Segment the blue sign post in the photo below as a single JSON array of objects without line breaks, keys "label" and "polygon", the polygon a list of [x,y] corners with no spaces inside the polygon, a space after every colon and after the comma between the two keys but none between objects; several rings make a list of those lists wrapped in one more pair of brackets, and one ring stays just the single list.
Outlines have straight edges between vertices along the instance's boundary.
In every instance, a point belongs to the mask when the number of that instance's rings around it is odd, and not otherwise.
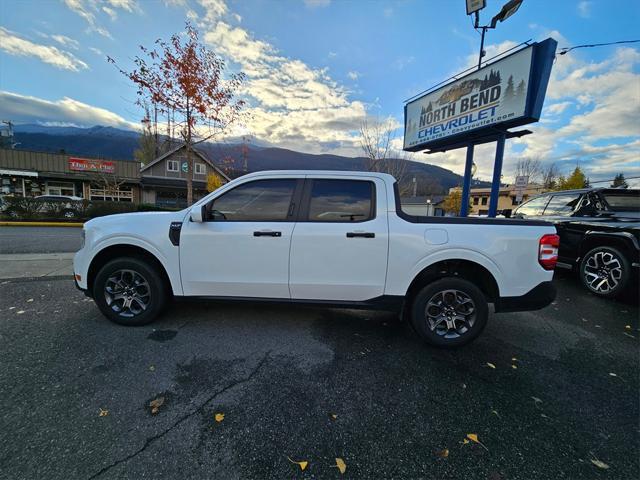
[{"label": "blue sign post", "polygon": [[505,143],[506,139],[529,134],[529,130],[511,131],[507,129],[539,121],[557,45],[556,41],[550,38],[542,42],[531,44],[498,59],[441,87],[432,89],[405,104],[404,151],[424,151],[428,153],[442,152],[463,147],[467,148],[462,198],[461,216],[467,216],[474,150],[475,145],[497,141],[489,216],[496,216]]}]

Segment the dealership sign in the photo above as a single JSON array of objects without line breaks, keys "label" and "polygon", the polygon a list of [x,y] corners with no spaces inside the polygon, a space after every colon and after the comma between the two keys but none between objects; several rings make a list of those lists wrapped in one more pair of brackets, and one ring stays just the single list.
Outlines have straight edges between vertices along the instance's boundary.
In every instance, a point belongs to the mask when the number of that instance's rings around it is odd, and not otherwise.
[{"label": "dealership sign", "polygon": [[540,115],[557,43],[552,38],[538,44],[531,45],[482,68],[440,88],[415,99],[405,105],[404,150],[413,151],[436,148],[443,148],[497,129],[505,129],[539,120]]},{"label": "dealership sign", "polygon": [[104,173],[111,174],[115,173],[115,166],[114,162],[80,158],[70,157],[68,161],[69,169],[73,171],[91,172],[98,173]]}]

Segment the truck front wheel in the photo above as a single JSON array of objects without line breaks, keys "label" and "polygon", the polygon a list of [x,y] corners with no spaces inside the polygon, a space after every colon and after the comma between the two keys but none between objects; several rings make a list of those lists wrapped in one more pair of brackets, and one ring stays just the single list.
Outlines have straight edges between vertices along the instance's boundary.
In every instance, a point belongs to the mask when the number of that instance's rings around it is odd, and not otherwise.
[{"label": "truck front wheel", "polygon": [[132,326],[141,326],[152,322],[161,312],[165,306],[167,295],[167,289],[161,275],[154,266],[141,259],[133,257],[124,257],[115,259],[105,264],[99,271],[94,282],[93,297],[101,312],[110,320],[121,325]]},{"label": "truck front wheel", "polygon": [[443,347],[456,347],[469,343],[479,335],[486,325],[488,316],[488,304],[482,291],[472,283],[464,279],[453,277],[446,277],[438,280],[423,287],[414,298],[411,314],[411,320],[415,329],[422,339],[433,345]]}]

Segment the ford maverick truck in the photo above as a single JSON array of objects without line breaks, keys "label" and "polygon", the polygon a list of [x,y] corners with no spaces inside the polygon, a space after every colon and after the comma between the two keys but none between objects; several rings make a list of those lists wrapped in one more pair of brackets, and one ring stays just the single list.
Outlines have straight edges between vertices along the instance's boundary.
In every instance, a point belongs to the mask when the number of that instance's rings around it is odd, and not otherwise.
[{"label": "ford maverick truck", "polygon": [[106,318],[123,325],[144,325],[155,319],[173,296],[234,301],[242,300],[324,305],[328,307],[380,309],[399,312],[425,341],[438,346],[459,346],[476,338],[486,325],[491,303],[496,312],[541,309],[553,301],[556,292],[551,282],[558,253],[559,239],[552,224],[535,220],[409,216],[402,211],[395,178],[383,173],[307,171],[264,171],[237,178],[182,211],[118,214],[91,220],[84,225],[84,244],[73,260],[76,285],[92,297]]}]

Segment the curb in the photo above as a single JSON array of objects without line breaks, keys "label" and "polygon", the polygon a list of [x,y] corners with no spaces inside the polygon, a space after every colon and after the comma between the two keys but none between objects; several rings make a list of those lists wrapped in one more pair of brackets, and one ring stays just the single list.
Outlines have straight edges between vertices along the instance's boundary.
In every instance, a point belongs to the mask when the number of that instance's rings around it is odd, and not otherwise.
[{"label": "curb", "polygon": [[44,227],[81,227],[85,224],[81,222],[30,222],[8,221],[0,221],[0,226],[21,226]]}]

